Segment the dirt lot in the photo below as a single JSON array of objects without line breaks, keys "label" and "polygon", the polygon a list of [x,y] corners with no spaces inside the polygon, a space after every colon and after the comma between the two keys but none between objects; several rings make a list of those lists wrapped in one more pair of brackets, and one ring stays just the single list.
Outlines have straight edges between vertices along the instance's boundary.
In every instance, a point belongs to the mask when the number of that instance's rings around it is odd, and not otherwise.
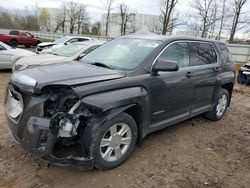
[{"label": "dirt lot", "polygon": [[95,170],[86,172],[53,166],[49,166],[45,163],[26,153],[17,145],[13,141],[7,131],[3,105],[3,96],[10,74],[7,72],[0,72],[0,176],[0,187],[82,187],[86,188],[91,187],[102,187],[106,188],[115,187],[181,187],[185,188],[192,187],[222,187],[245,188],[250,187],[250,87],[236,85],[231,106],[223,120],[216,122],[212,122],[200,117],[184,122],[148,136],[141,147],[138,147],[134,153],[125,164],[113,170],[107,171],[101,171]]}]

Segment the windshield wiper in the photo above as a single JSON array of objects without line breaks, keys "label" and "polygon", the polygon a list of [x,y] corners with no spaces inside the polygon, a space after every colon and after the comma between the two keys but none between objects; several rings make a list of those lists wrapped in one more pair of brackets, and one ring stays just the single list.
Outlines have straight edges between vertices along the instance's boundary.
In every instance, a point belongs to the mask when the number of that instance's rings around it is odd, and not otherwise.
[{"label": "windshield wiper", "polygon": [[114,69],[112,67],[103,63],[99,62],[93,62],[95,63],[91,63],[89,64],[93,65],[106,68],[110,69]]}]

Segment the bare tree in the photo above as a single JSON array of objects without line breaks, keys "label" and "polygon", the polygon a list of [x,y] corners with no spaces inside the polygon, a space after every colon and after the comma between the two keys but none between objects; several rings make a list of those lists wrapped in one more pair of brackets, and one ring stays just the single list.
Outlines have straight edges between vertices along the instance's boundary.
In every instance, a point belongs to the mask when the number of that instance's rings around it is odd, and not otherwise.
[{"label": "bare tree", "polygon": [[104,6],[107,12],[106,13],[105,28],[105,36],[108,36],[109,26],[111,19],[111,12],[113,8],[114,0],[105,0]]},{"label": "bare tree", "polygon": [[75,3],[71,1],[72,2],[69,2],[65,5],[67,5],[67,14],[69,25],[69,30],[70,34],[73,34],[74,30],[75,31],[77,23],[78,17],[78,3]]},{"label": "bare tree", "polygon": [[179,0],[163,0],[161,3],[160,12],[161,10],[161,16],[160,20],[162,24],[162,34],[165,35],[166,35],[167,32],[172,32],[173,29],[175,25],[176,20],[177,22],[176,17],[175,19],[173,15],[174,11],[174,10]]},{"label": "bare tree", "polygon": [[39,23],[40,27],[40,29],[45,30],[48,32],[52,31],[51,30],[51,16],[49,12],[45,9],[43,8],[40,12],[38,18]]},{"label": "bare tree", "polygon": [[65,33],[65,25],[67,21],[67,6],[65,2],[63,2],[61,6],[61,7],[60,11],[56,14],[54,19],[56,24],[54,31],[55,32],[56,32],[61,28],[62,33]]},{"label": "bare tree", "polygon": [[93,24],[91,30],[91,32],[93,35],[100,36],[101,28],[101,23],[99,22],[97,22]]},{"label": "bare tree", "polygon": [[246,4],[247,0],[234,0],[233,5],[233,13],[234,13],[232,25],[230,34],[229,43],[233,43],[234,37],[240,23],[242,23],[242,19],[241,21],[240,18],[242,15],[243,14],[242,9],[245,4]]},{"label": "bare tree", "polygon": [[[119,23],[121,27],[120,26],[120,30],[121,36],[126,35],[127,31],[132,33],[136,32],[136,28],[134,23],[135,21],[135,13],[129,10],[129,8],[125,3],[121,3],[119,6],[120,16],[120,23]],[[130,30],[130,31],[127,30],[131,29]]]},{"label": "bare tree", "polygon": [[226,14],[227,6],[226,8],[227,0],[222,0],[221,15],[220,20],[219,31],[217,36],[216,39],[219,40],[221,39],[221,36],[223,28],[224,22],[225,22]]},{"label": "bare tree", "polygon": [[[82,4],[78,6],[77,21],[77,33],[80,34],[82,30],[82,32],[90,32],[89,31],[90,30],[86,28],[88,28],[89,27],[88,18],[85,5]],[[88,30],[88,31],[86,31],[86,29]]]},{"label": "bare tree", "polygon": [[201,37],[205,38],[205,36],[206,38],[210,27],[215,23],[217,19],[215,15],[216,9],[216,7],[214,3],[215,0],[194,0],[192,7],[197,10],[197,14],[199,21],[200,19],[201,27],[200,26],[201,33]]}]

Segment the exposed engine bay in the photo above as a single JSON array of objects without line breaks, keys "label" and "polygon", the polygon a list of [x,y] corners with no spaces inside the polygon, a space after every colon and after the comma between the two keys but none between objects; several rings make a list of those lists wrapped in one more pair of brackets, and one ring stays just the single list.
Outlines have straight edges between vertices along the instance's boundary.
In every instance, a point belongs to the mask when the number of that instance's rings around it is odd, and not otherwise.
[{"label": "exposed engine bay", "polygon": [[76,95],[63,88],[55,91],[51,90],[52,93],[49,98],[44,104],[44,117],[51,119],[49,129],[51,133],[57,137],[54,150],[56,157],[65,157],[71,155],[79,157],[82,157],[83,154],[81,150],[81,130],[85,129],[87,118],[91,116],[88,110],[83,106],[82,102],[78,99]]}]

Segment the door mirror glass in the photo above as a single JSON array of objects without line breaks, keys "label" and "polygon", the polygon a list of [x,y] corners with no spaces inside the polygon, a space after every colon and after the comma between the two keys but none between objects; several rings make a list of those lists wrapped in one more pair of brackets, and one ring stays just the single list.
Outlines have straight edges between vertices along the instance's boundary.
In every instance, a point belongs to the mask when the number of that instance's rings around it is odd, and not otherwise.
[{"label": "door mirror glass", "polygon": [[153,73],[157,73],[158,71],[162,71],[166,72],[169,71],[169,72],[174,71],[178,71],[179,69],[178,63],[175,61],[163,60],[159,59],[159,61],[158,59],[152,70]]}]

